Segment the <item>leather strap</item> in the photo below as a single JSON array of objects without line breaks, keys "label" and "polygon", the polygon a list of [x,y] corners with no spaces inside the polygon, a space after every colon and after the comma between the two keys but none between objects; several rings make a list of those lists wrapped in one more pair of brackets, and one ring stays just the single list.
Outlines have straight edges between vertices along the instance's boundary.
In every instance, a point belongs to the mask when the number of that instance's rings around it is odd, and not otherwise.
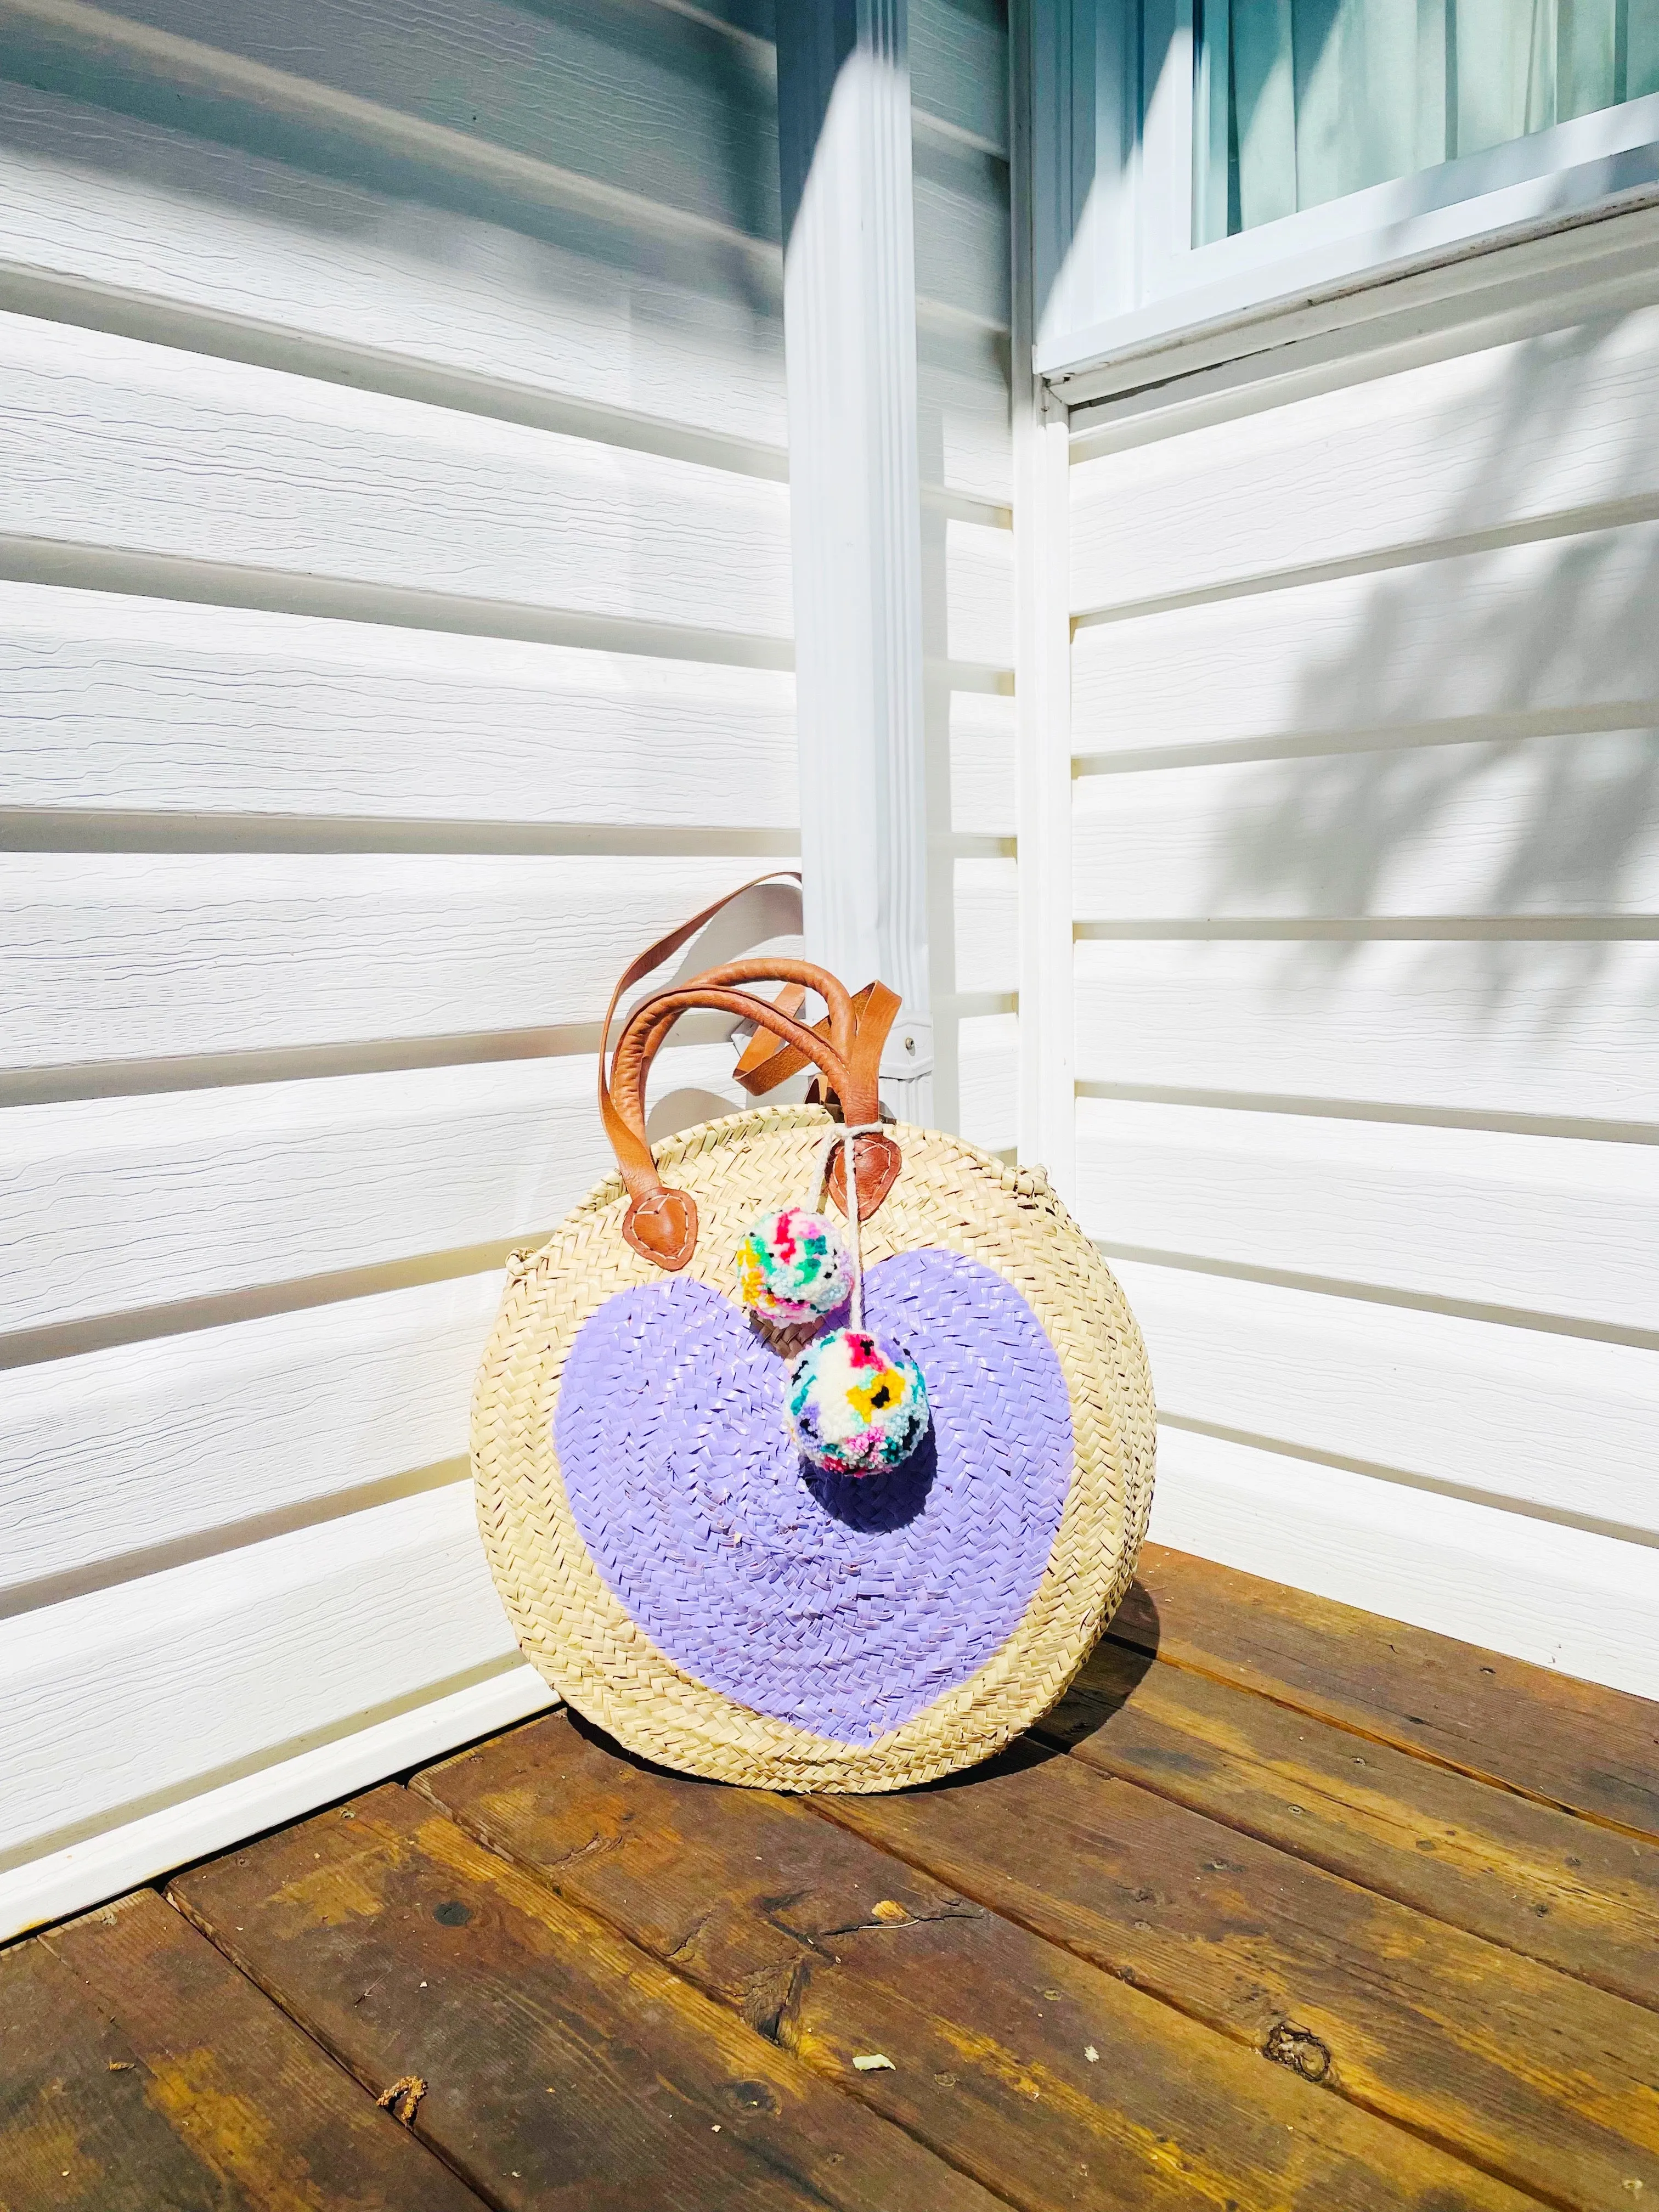
[{"label": "leather strap", "polygon": [[[598,1077],[601,1116],[630,1199],[623,1234],[635,1249],[670,1272],[684,1267],[695,1253],[698,1219],[691,1196],[663,1183],[646,1132],[644,1090],[651,1063],[680,1014],[695,1007],[717,1008],[755,1023],[757,1033],[738,1063],[746,1086],[755,1092],[771,1089],[808,1062],[817,1066],[850,1124],[872,1123],[878,1118],[879,1056],[901,1001],[886,986],[874,982],[852,999],[834,975],[813,963],[780,957],[744,959],[726,963],[644,1000],[625,1020],[607,1070],[606,1050],[618,1000],[744,892],[788,871],[760,877],[702,911],[640,955],[623,974],[605,1016]],[[902,1164],[896,1145],[883,1133],[854,1138],[860,1218],[871,1215],[888,1194]],[[823,1020],[809,1027],[796,1018],[810,990],[823,998],[827,1010]],[[786,984],[776,1002],[738,987],[768,979]],[[845,1211],[844,1167],[830,1178],[832,1194]]]}]

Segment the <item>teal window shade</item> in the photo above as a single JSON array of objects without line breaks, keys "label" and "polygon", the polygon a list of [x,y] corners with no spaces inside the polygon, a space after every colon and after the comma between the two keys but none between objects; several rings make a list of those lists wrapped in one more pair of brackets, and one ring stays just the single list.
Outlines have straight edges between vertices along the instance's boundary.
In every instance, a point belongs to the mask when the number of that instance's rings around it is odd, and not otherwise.
[{"label": "teal window shade", "polygon": [[1483,150],[1659,89],[1659,0],[1202,0],[1195,28],[1194,244],[1206,244],[1375,185]]}]

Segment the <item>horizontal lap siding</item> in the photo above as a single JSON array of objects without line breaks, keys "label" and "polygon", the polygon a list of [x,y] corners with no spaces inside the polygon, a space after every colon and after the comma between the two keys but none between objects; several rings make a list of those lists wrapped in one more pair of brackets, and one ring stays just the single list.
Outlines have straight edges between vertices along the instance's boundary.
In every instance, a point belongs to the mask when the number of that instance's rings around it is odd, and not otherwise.
[{"label": "horizontal lap siding", "polygon": [[19,583],[0,583],[0,806],[127,811],[698,828],[728,820],[789,834],[797,821],[793,678],[788,673],[232,608],[202,610],[163,600]]},{"label": "horizontal lap siding", "polygon": [[10,413],[9,462],[0,495],[0,530],[29,538],[352,580],[634,621],[781,637],[790,629],[787,489],[775,483],[264,369],[17,317],[0,318],[0,363]]},{"label": "horizontal lap siding", "polygon": [[1177,607],[1146,616],[1080,625],[1074,655],[1074,741],[1086,764],[1132,765],[1118,757],[1174,753],[1258,758],[1486,738],[1500,739],[1593,730],[1651,730],[1659,721],[1659,647],[1643,615],[1659,587],[1659,525],[1640,521],[1517,545]]},{"label": "horizontal lap siding", "polygon": [[118,330],[139,302],[153,310],[159,331],[204,314],[224,321],[223,341],[331,367],[331,349],[370,349],[391,361],[489,380],[502,405],[541,398],[579,402],[782,448],[786,442],[780,281],[757,267],[733,283],[729,249],[698,240],[627,238],[617,224],[572,208],[536,214],[500,185],[467,193],[457,205],[437,175],[421,180],[432,198],[415,207],[365,161],[348,173],[311,172],[297,134],[267,118],[256,149],[198,137],[167,115],[112,112],[70,92],[0,83],[0,173],[8,210],[5,261],[14,283],[27,272],[60,274],[80,286],[76,311]]},{"label": "horizontal lap siding", "polygon": [[1389,1294],[1659,1334],[1659,1148],[1650,1145],[1218,1107],[1085,1097],[1079,1104],[1079,1171],[1085,1210],[1109,1224],[1115,1245],[1310,1279],[1337,1279]]},{"label": "horizontal lap siding", "polygon": [[1659,1505],[1651,1484],[1651,1442],[1659,1411],[1659,1363],[1650,1351],[1170,1267],[1116,1261],[1146,1334],[1164,1413],[1501,1504],[1569,1511],[1579,1524],[1651,1540],[1659,1534]]},{"label": "horizontal lap siding", "polygon": [[[467,1401],[508,1244],[547,1231],[605,1168],[592,1103],[592,1031],[622,963],[685,913],[798,849],[773,70],[763,45],[655,6],[303,4],[276,14],[159,0],[106,33],[70,7],[9,39],[0,64],[0,353],[7,465],[0,497],[0,924],[7,978],[0,1030],[0,1516],[11,1534],[0,1570],[0,1933],[78,1905],[529,1710],[535,1699],[483,1565],[465,1475]],[[987,149],[945,133],[934,183],[936,283],[961,296],[928,306],[923,390],[935,518],[961,554],[941,568],[936,658],[994,662],[1006,465],[995,444],[998,319],[984,311]],[[653,1094],[666,1127],[731,1101],[727,1048],[693,1042],[663,1055]],[[929,98],[958,137],[976,129],[945,6],[934,11]],[[727,952],[796,926],[783,890],[745,908]]]},{"label": "horizontal lap siding", "polygon": [[465,854],[15,854],[3,872],[11,987],[0,1016],[0,1057],[12,1067],[334,1044],[354,1039],[431,1036],[598,1021],[619,969],[641,945],[759,870],[755,860]]},{"label": "horizontal lap siding", "polygon": [[1651,307],[1381,377],[1080,464],[1076,475],[1072,603],[1078,612],[1224,587],[1345,559],[1371,562],[1409,548],[1431,554],[1485,532],[1533,532],[1601,505],[1659,505],[1659,307]]},{"label": "horizontal lap siding", "polygon": [[152,1571],[182,1554],[222,1549],[224,1532],[313,1513],[333,1500],[398,1485],[435,1468],[457,1476],[467,1447],[467,1407],[480,1345],[498,1310],[503,1278],[495,1270],[75,1354],[7,1374],[0,1419],[0,1458],[9,1542],[2,1575],[7,1594],[118,1582],[135,1569]]},{"label": "horizontal lap siding", "polygon": [[1501,1115],[1577,1117],[1648,1126],[1659,1121],[1659,1041],[1653,1014],[1659,994],[1659,944],[1613,942],[1121,941],[1086,943],[1078,947],[1079,1076],[1085,1082],[1300,1097]]},{"label": "horizontal lap siding", "polygon": [[[0,1166],[0,1332],[105,1320],[125,1312],[546,1235],[613,1164],[595,1109],[595,1059],[580,1056],[499,1062],[15,1108],[9,1117],[7,1159]],[[731,1079],[728,1047],[669,1048],[653,1067],[648,1105],[693,1093],[737,1112],[744,1100]]]},{"label": "horizontal lap siding", "polygon": [[1659,307],[1642,307],[1383,376],[1274,404],[1270,385],[1200,428],[1097,426],[1079,441],[1073,478],[1074,882],[1079,1204],[1143,1318],[1165,1429],[1158,1534],[1241,1565],[1651,1695],[1659,1686],[1650,1443],[1659,1404],[1659,653],[1650,611],[1659,575]]},{"label": "horizontal lap siding", "polygon": [[1626,730],[1346,753],[1319,758],[1128,773],[1079,780],[1074,884],[1079,919],[1108,925],[1191,917],[1637,916],[1659,910],[1659,765],[1652,732]]}]

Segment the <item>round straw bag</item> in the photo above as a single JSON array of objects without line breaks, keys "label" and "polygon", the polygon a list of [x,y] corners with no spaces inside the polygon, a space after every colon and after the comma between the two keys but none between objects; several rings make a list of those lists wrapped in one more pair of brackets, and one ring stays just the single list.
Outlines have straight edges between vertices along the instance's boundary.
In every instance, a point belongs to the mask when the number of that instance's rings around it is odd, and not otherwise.
[{"label": "round straw bag", "polygon": [[[1121,1291],[1037,1170],[1012,1169],[953,1136],[884,1120],[877,1091],[881,1049],[899,1001],[879,983],[852,997],[831,975],[802,962],[740,960],[643,1000],[623,1025],[599,1103],[619,1164],[537,1253],[513,1255],[503,1305],[475,1386],[471,1446],[479,1516],[495,1581],[526,1654],[562,1698],[638,1755],[698,1776],[793,1791],[875,1791],[921,1782],[990,1756],[1062,1692],[1127,1587],[1151,1502],[1154,1416],[1145,1349]],[[792,1364],[828,1326],[769,1326],[738,1301],[736,1255],[758,1215],[792,1204],[827,1213],[852,1247],[863,1326],[924,1378],[927,1431],[901,1463],[855,1477],[809,1462],[790,1427]],[[758,1093],[813,1063],[828,1103],[763,1106],[675,1135],[653,1156],[644,1128],[645,1076],[674,1021],[690,1007],[716,1008],[757,1025],[738,1076]],[[719,908],[708,909],[631,965],[617,996],[684,945]],[[815,1028],[797,1018],[811,990],[828,1009]],[[743,987],[769,980],[787,987],[775,1003]],[[858,1219],[846,1216],[848,1156]]]}]

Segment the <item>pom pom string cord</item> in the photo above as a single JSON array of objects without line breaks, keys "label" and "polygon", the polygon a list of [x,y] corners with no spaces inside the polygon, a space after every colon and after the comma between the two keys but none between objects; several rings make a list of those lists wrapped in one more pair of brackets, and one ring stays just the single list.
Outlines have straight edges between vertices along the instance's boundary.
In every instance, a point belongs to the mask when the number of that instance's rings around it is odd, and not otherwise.
[{"label": "pom pom string cord", "polygon": [[850,1321],[853,1330],[863,1332],[861,1240],[855,1161],[857,1136],[881,1133],[884,1124],[878,1122],[833,1127],[827,1134],[821,1154],[813,1196],[814,1206],[828,1172],[830,1158],[837,1143],[843,1147],[844,1176],[853,1268],[853,1285],[850,1304]]}]

